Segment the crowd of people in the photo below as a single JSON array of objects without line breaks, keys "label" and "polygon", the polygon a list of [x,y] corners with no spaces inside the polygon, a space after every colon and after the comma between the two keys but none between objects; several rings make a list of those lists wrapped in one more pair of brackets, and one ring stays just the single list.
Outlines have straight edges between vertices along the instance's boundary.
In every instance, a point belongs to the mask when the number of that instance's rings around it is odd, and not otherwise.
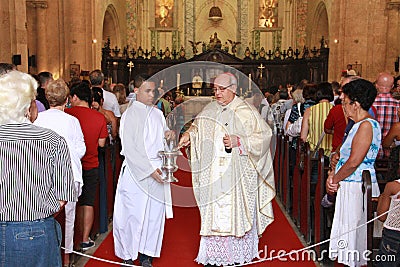
[{"label": "crowd of people", "polygon": [[[321,204],[326,207],[335,206],[330,245],[331,250],[366,250],[366,227],[347,233],[367,221],[361,184],[361,172],[367,169],[371,172],[373,196],[380,197],[378,212],[383,213],[398,204],[400,191],[398,177],[391,177],[394,181],[380,194],[374,164],[376,158],[388,157],[391,149],[400,143],[399,107],[400,80],[385,72],[379,74],[374,83],[355,75],[345,75],[340,82],[314,84],[305,80],[296,85],[273,86],[252,95],[252,99],[243,99],[237,95],[237,77],[230,73],[221,73],[213,80],[214,100],[198,114],[188,128],[182,128],[185,123],[181,104],[183,99],[157,86],[157,81],[146,75],[139,75],[126,87],[122,84],[109,84],[100,70],[90,71],[89,80],[73,79],[68,84],[61,79],[55,80],[50,72],[42,72],[33,76],[18,71],[13,64],[0,63],[0,149],[2,155],[0,167],[2,192],[0,199],[1,248],[5,253],[5,266],[19,266],[21,262],[31,262],[36,266],[60,266],[60,227],[53,216],[65,208],[65,252],[64,263],[67,267],[76,242],[84,251],[96,246],[90,235],[94,219],[94,201],[99,179],[98,148],[120,140],[124,159],[118,181],[114,206],[113,227],[115,254],[127,264],[133,264],[137,258],[142,266],[151,267],[154,257],[160,257],[165,219],[173,217],[170,184],[163,182],[162,160],[158,152],[165,149],[165,141],[179,139],[179,147],[190,147],[193,188],[201,217],[200,241],[197,262],[207,267],[249,263],[256,257],[258,250],[258,238],[274,220],[271,202],[275,195],[271,152],[276,143],[275,136],[278,131],[290,136],[291,144],[290,165],[296,164],[294,155],[297,141],[309,142],[312,152],[322,148],[331,168],[326,184],[327,193]],[[399,251],[386,249],[400,243],[400,230],[396,212],[386,217],[380,255],[397,255],[397,265],[400,261]],[[31,231],[33,242],[22,254],[15,247],[30,242],[24,239],[13,240],[12,232],[25,230],[33,226],[49,234],[42,238]],[[73,241],[77,207],[82,213],[82,240]],[[364,266],[367,261],[338,257],[338,262],[350,266]],[[312,170],[312,185],[317,184],[318,178],[315,165]],[[347,241],[348,247],[338,247],[338,239]]]},{"label": "crowd of people", "polygon": [[[314,84],[304,80],[296,86],[289,86],[285,88],[271,87],[264,91],[267,104],[262,109],[268,109],[266,120],[275,132],[281,131],[291,139],[290,166],[296,165],[295,148],[299,139],[310,144],[310,148],[314,156],[319,148],[323,148],[326,159],[330,164],[331,171],[326,182],[327,193],[320,204],[327,208],[334,206],[334,215],[331,230],[330,250],[339,252],[335,255],[338,262],[350,266],[366,266],[367,262],[365,258],[358,260],[354,258],[344,256],[354,251],[365,252],[367,243],[366,227],[361,227],[356,231],[348,232],[366,222],[366,209],[364,209],[364,197],[361,186],[362,170],[369,170],[371,174],[373,197],[379,197],[379,206],[378,211],[381,215],[391,207],[398,205],[399,199],[399,174],[384,179],[396,180],[387,184],[387,189],[380,195],[377,176],[374,166],[376,158],[388,158],[392,149],[398,145],[400,103],[398,95],[400,88],[399,77],[395,78],[390,74],[385,72],[380,73],[374,83],[363,79],[352,72],[343,76],[340,82]],[[397,249],[400,239],[399,219],[393,219],[399,212],[392,212],[391,220],[387,220],[384,225],[383,238],[380,250],[380,255],[395,255],[397,261],[391,262],[379,262],[380,266],[398,266],[400,262],[400,255]],[[311,196],[318,178],[315,162],[311,171]],[[343,240],[347,243],[346,248],[342,248],[338,243]],[[297,96],[298,91],[303,97]]]}]

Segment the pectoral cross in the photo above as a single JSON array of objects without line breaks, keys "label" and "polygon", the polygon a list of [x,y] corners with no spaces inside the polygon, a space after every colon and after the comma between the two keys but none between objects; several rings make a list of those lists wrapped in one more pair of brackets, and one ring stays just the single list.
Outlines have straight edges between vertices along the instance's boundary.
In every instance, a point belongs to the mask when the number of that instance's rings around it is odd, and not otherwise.
[{"label": "pectoral cross", "polygon": [[128,68],[129,66],[129,82],[131,79],[131,72],[133,67],[134,69],[134,64],[131,60],[127,65]]},{"label": "pectoral cross", "polygon": [[265,69],[265,66],[261,63],[259,67],[258,65],[258,69],[260,70],[260,78],[264,77],[263,76],[263,69]]}]

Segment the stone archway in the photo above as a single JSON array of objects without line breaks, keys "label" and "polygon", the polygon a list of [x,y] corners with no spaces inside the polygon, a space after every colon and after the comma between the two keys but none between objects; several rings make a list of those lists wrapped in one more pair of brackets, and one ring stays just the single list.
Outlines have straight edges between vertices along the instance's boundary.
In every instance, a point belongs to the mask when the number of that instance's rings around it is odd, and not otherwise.
[{"label": "stone archway", "polygon": [[329,24],[327,11],[325,3],[321,1],[317,6],[312,24],[314,27],[311,33],[310,45],[311,47],[315,46],[319,48],[321,44],[321,40],[322,36],[323,36],[326,42],[329,42]]},{"label": "stone archway", "polygon": [[118,33],[120,32],[120,28],[119,21],[116,9],[113,5],[109,5],[106,10],[104,15],[103,26],[103,33],[102,38],[104,43],[106,42],[108,38],[110,38],[110,42],[111,48],[115,47],[116,46],[121,47],[121,42],[120,37]]}]

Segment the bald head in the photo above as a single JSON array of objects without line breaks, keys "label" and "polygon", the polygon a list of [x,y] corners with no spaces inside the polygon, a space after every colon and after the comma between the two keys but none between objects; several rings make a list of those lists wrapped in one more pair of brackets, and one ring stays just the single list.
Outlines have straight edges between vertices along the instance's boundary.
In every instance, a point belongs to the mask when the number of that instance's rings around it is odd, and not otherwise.
[{"label": "bald head", "polygon": [[378,75],[376,83],[376,88],[377,88],[379,93],[389,93],[393,86],[394,80],[393,76],[389,73],[385,72],[383,72]]}]

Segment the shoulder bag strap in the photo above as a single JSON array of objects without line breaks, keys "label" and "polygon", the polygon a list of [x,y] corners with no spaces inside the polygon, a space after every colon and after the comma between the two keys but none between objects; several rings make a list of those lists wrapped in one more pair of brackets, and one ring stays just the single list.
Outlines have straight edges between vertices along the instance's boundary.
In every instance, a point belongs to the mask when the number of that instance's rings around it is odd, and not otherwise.
[{"label": "shoulder bag strap", "polygon": [[318,152],[319,147],[325,135],[324,129],[321,134],[315,149],[314,152],[313,156],[311,157],[315,158]]}]

